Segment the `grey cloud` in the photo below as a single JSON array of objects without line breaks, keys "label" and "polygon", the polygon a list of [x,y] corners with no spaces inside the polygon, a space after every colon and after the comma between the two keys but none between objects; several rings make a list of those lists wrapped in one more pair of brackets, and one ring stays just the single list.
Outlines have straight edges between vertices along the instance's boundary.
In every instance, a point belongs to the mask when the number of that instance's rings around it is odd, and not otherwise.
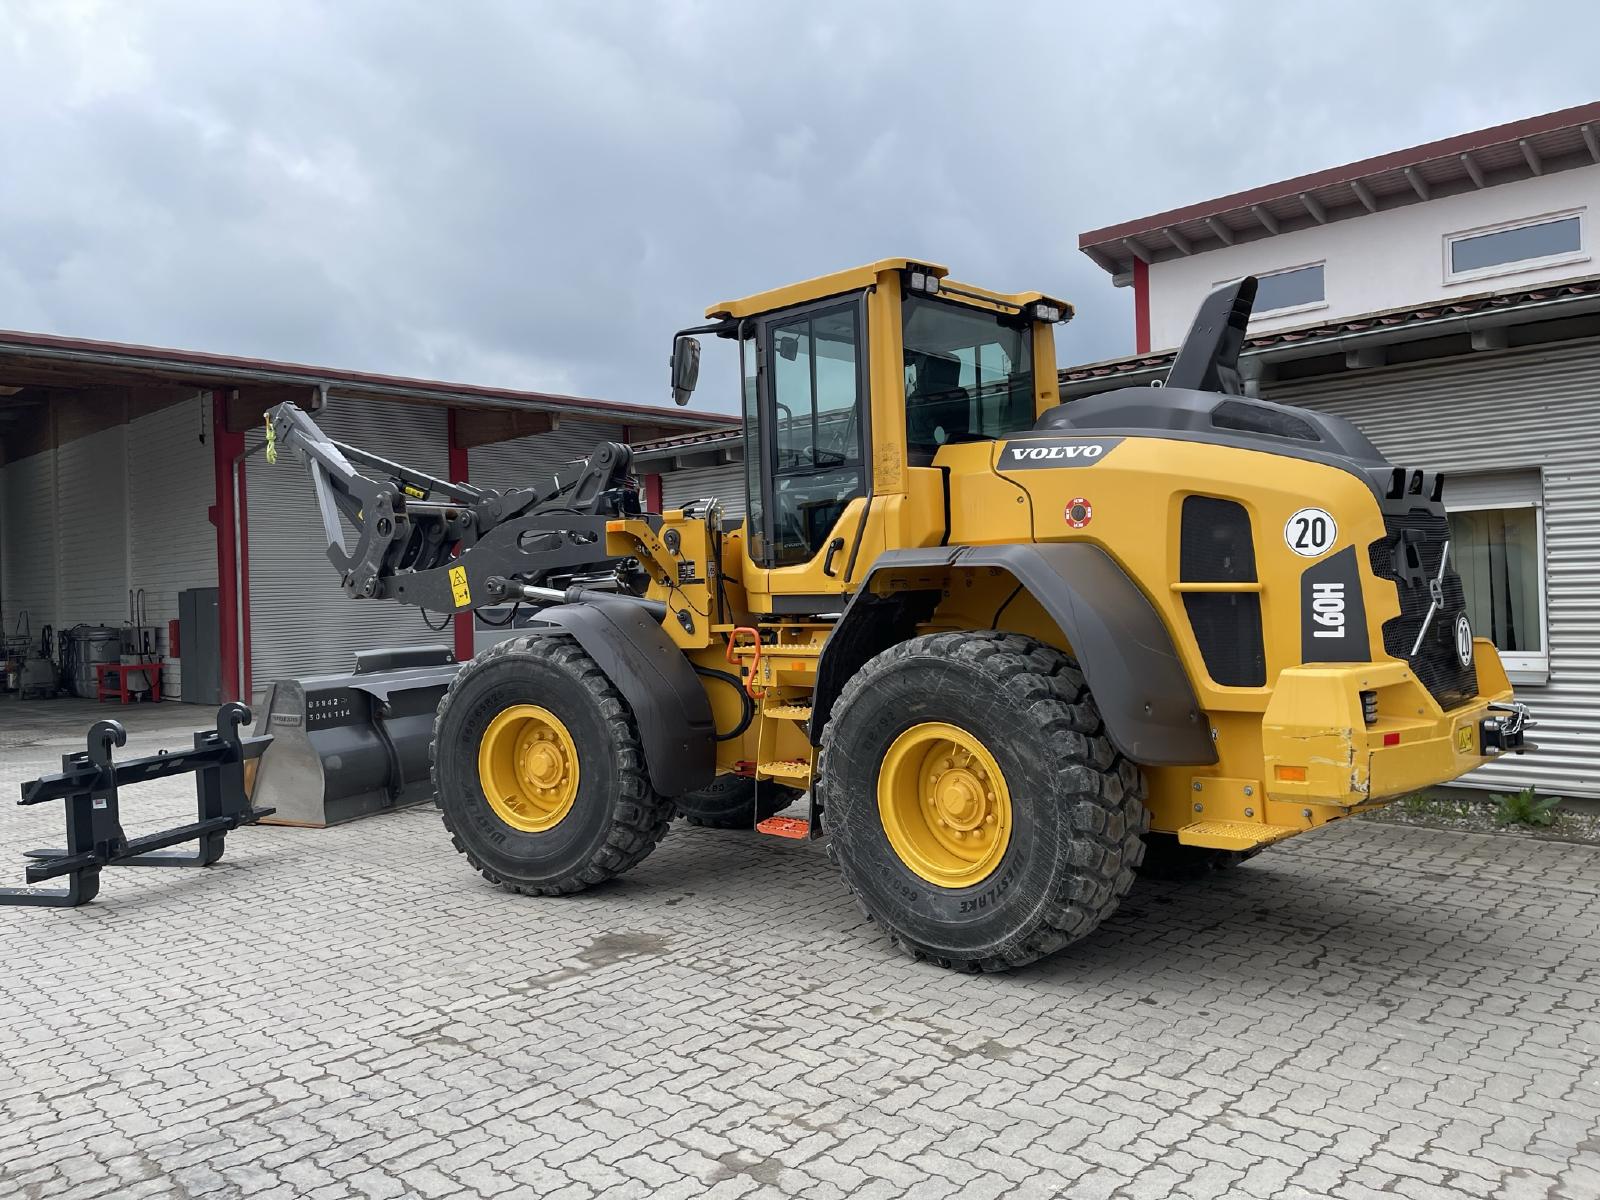
[{"label": "grey cloud", "polygon": [[[1600,22],[1591,5],[1141,3],[1137,4],[562,4],[500,3],[58,4],[0,3],[0,325],[654,402],[663,401],[667,337],[711,302],[888,254],[925,255],[980,283],[1064,293],[1081,314],[1060,336],[1063,362],[1120,354],[1131,344],[1130,300],[1075,250],[1080,230],[1388,149],[1593,98],[1589,56]],[[713,358],[701,402],[732,404],[731,367]]]}]

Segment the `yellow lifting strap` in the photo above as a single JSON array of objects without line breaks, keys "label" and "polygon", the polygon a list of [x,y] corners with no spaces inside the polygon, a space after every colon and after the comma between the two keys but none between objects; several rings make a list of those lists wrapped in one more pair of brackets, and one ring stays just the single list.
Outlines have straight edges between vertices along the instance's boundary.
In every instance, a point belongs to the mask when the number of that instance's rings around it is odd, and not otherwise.
[{"label": "yellow lifting strap", "polygon": [[265,417],[265,458],[268,464],[273,465],[277,464],[277,456],[275,432],[270,415]]}]

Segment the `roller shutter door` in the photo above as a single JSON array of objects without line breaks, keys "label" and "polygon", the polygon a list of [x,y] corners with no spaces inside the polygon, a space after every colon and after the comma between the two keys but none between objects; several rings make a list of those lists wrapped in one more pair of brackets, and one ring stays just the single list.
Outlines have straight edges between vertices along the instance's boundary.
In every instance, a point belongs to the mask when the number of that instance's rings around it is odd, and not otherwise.
[{"label": "roller shutter door", "polygon": [[681,469],[662,473],[662,491],[663,507],[676,508],[695,500],[714,497],[722,501],[726,517],[742,517],[746,515],[746,488],[743,462]]},{"label": "roller shutter door", "polygon": [[167,622],[178,617],[178,592],[187,588],[216,586],[216,533],[207,516],[215,497],[209,397],[201,396],[140,417],[127,425],[129,588],[143,588],[145,623],[156,628],[157,646],[165,658],[162,682],[164,698],[181,699],[180,670],[167,643]]},{"label": "roller shutter door", "polygon": [[56,450],[57,579],[59,588],[56,624],[58,629],[78,624],[119,625],[127,619],[127,485],[126,426],[120,425],[66,442]]},{"label": "roller shutter door", "polygon": [[46,452],[12,462],[0,469],[0,592],[0,612],[8,635],[14,632],[24,611],[28,614],[30,631],[36,638],[45,624],[58,625],[56,587],[57,532],[54,516],[54,453]]},{"label": "roller shutter door", "polygon": [[472,483],[502,490],[532,486],[536,481],[588,457],[600,442],[624,440],[623,427],[616,424],[563,415],[551,432],[469,449],[469,478]]},{"label": "roller shutter door", "polygon": [[[452,629],[429,630],[419,609],[387,601],[355,600],[344,593],[329,559],[308,470],[290,454],[282,454],[276,466],[268,465],[261,453],[247,458],[252,680],[255,689],[274,679],[351,669],[355,651],[380,647],[453,643]],[[334,438],[441,477],[448,474],[448,441],[446,409],[390,402],[345,400],[332,403],[316,420]],[[253,449],[262,435],[253,432],[248,443]],[[436,626],[444,618],[430,616]]]},{"label": "roller shutter door", "polygon": [[1539,752],[1507,759],[1467,776],[1465,783],[1502,790],[1533,784],[1549,795],[1600,797],[1600,751],[1593,733],[1600,724],[1600,341],[1588,340],[1278,384],[1264,389],[1265,397],[1333,413],[1354,421],[1396,465],[1444,470],[1447,505],[1453,498],[1448,473],[1542,471],[1545,513],[1547,624],[1550,676],[1547,686],[1518,685],[1519,696],[1533,706],[1538,728],[1531,733]]}]

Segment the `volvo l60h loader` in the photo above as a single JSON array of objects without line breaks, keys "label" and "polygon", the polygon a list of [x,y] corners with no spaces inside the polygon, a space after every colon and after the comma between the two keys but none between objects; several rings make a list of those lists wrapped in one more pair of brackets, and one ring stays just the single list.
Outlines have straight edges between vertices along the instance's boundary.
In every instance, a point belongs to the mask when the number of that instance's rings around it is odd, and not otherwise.
[{"label": "volvo l60h loader", "polygon": [[[485,877],[515,891],[555,896],[599,884],[642,861],[676,815],[801,837],[823,836],[849,890],[901,949],[965,971],[1015,967],[1084,937],[1115,909],[1145,858],[1170,870],[1223,862],[1523,749],[1524,718],[1492,643],[1473,636],[1451,554],[1439,474],[1389,463],[1355,427],[1335,417],[1242,396],[1237,362],[1256,282],[1227,285],[1206,299],[1163,388],[1129,388],[1062,404],[1051,328],[1073,310],[1042,293],[1005,294],[954,281],[937,265],[895,258],[710,308],[708,323],[674,335],[671,385],[680,404],[696,386],[701,334],[734,340],[742,369],[747,517],[730,521],[715,497],[661,513],[642,512],[626,446],[608,443],[560,476],[503,492],[431,478],[327,438],[303,411],[283,405],[268,415],[276,443],[299,451],[316,481],[332,558],[348,594],[457,613],[512,602],[539,607],[540,628],[490,648],[460,670],[437,712],[432,751],[437,797],[456,846]],[[771,815],[806,794],[807,819]]]}]

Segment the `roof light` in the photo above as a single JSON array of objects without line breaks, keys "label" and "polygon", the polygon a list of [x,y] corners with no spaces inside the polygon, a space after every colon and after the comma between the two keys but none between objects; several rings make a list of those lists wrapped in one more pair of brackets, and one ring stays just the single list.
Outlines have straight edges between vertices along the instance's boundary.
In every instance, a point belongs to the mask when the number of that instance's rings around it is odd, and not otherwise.
[{"label": "roof light", "polygon": [[1037,302],[1032,306],[1034,319],[1047,323],[1059,323],[1062,319],[1062,310],[1058,305],[1042,302]]},{"label": "roof light", "polygon": [[907,271],[907,286],[910,291],[931,294],[939,293],[939,278],[926,268],[914,267]]}]

